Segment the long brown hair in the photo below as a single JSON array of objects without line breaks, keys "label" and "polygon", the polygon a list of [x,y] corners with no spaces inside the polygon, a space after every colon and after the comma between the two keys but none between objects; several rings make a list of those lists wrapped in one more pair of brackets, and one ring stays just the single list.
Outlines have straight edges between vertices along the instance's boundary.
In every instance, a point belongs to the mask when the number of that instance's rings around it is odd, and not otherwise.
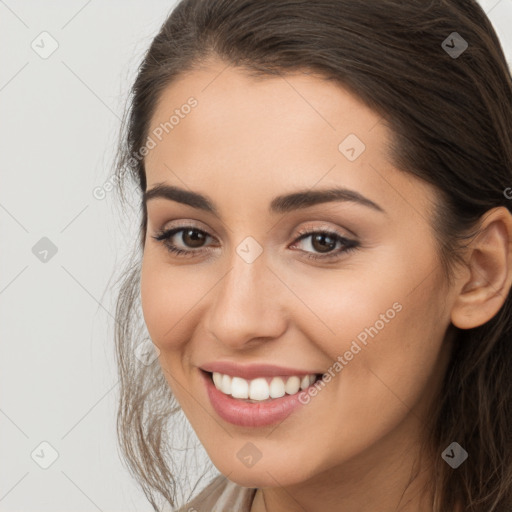
[{"label": "long brown hair", "polygon": [[[127,183],[135,183],[141,193],[146,190],[146,174],[140,150],[146,144],[150,121],[162,91],[176,79],[213,55],[258,77],[275,76],[288,71],[311,70],[342,85],[383,117],[393,133],[392,163],[403,172],[411,173],[436,187],[440,202],[433,220],[442,266],[449,281],[467,237],[484,213],[496,206],[511,208],[511,196],[503,192],[512,185],[512,80],[499,39],[481,7],[473,0],[182,0],[173,10],[152,42],[139,68],[125,116],[115,173],[122,201]],[[458,330],[443,388],[425,427],[425,447],[434,457],[432,484],[436,512],[452,512],[459,500],[467,512],[503,512],[512,510],[512,301],[510,292],[501,310],[487,324],[468,330]],[[121,389],[118,416],[119,445],[130,470],[135,475],[156,511],[158,497],[175,506],[181,472],[172,467],[173,455],[170,447],[171,419],[180,409],[158,365],[141,365],[133,355],[144,336],[139,287],[140,258],[146,234],[146,211],[141,207],[140,243],[131,264],[121,273],[116,312],[115,338]],[[455,440],[469,453],[469,460],[454,470],[441,458],[441,452]],[[455,41],[460,52],[454,55]]]}]

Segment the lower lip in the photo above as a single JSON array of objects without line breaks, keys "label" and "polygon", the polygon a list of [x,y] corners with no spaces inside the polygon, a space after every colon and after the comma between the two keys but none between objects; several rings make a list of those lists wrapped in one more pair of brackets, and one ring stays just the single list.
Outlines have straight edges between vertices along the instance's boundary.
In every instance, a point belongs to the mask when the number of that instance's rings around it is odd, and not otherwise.
[{"label": "lower lip", "polygon": [[213,407],[219,416],[226,421],[233,424],[244,427],[259,427],[271,425],[281,422],[285,419],[295,410],[303,405],[298,398],[302,390],[293,395],[285,395],[267,402],[255,403],[250,403],[232,397],[223,393],[216,388],[211,378],[211,374],[200,370],[206,385],[207,392]]}]

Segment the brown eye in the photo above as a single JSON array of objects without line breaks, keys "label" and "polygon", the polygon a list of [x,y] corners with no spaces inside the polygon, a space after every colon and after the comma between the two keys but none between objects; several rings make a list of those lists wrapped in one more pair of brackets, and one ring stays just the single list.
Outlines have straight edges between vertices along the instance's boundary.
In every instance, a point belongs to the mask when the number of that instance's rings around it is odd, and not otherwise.
[{"label": "brown eye", "polygon": [[335,248],[337,243],[336,239],[332,237],[327,234],[321,233],[313,235],[312,239],[311,244],[314,249],[319,252],[327,252],[331,251]]},{"label": "brown eye", "polygon": [[211,236],[201,230],[192,226],[180,227],[174,228],[160,232],[158,235],[153,237],[156,240],[161,242],[165,245],[169,252],[182,256],[193,256],[202,252],[204,243]]},{"label": "brown eye", "polygon": [[325,231],[322,230],[318,231],[309,231],[300,233],[300,236],[293,246],[298,246],[303,245],[303,251],[308,258],[315,260],[324,260],[340,258],[342,254],[354,250],[360,246],[358,241],[349,239],[335,232]]},{"label": "brown eye", "polygon": [[182,236],[182,240],[185,245],[192,248],[197,248],[201,247],[205,240],[207,235],[204,233],[196,229],[184,229]]}]

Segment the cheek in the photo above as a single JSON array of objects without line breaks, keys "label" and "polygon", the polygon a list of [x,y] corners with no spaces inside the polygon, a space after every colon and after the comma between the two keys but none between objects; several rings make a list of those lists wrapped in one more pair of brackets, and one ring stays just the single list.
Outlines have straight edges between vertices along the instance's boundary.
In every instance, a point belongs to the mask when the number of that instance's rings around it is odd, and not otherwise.
[{"label": "cheek", "polygon": [[[404,287],[397,286],[378,297],[374,295],[365,305],[373,314],[364,318],[363,313],[351,327],[344,345],[350,345],[353,340],[362,350],[352,357],[343,370],[342,377],[339,381],[340,393],[344,396],[353,396],[352,406],[358,411],[359,404],[368,404],[364,411],[358,414],[368,415],[363,422],[371,421],[371,411],[381,406],[387,409],[388,426],[392,426],[402,414],[406,413],[417,404],[427,405],[421,399],[434,391],[444,371],[444,361],[448,351],[444,349],[443,341],[448,322],[443,311],[441,292],[433,279],[410,293],[410,286]],[[383,414],[383,428],[386,421]],[[361,320],[366,323],[357,325]],[[357,312],[353,312],[354,319]],[[404,282],[410,281],[404,278]]]},{"label": "cheek", "polygon": [[[400,389],[407,380],[412,386],[421,385],[433,371],[449,321],[444,303],[442,275],[431,270],[435,265],[435,254],[423,250],[424,260],[390,249],[378,260],[360,270],[354,267],[348,271],[317,273],[314,280],[306,275],[295,281],[294,291],[310,309],[307,315],[295,316],[302,330],[329,358],[333,365],[340,355],[344,360],[343,372],[348,383],[355,379],[361,384],[376,379],[373,371]],[[396,261],[402,262],[398,268]],[[375,396],[380,395],[375,388]]]},{"label": "cheek", "polygon": [[205,296],[214,283],[208,279],[212,274],[207,275],[193,268],[195,265],[173,265],[166,261],[166,256],[160,251],[150,247],[144,254],[142,262],[140,283],[142,312],[149,333],[155,345],[163,352],[183,349],[185,344],[192,336],[192,330],[196,325],[205,303]]},{"label": "cheek", "polygon": [[322,346],[332,359],[348,350],[352,340],[358,339],[363,343],[369,336],[366,330],[377,323],[378,330],[386,330],[388,325],[395,322],[399,315],[400,303],[404,295],[401,289],[401,280],[410,281],[388,270],[391,268],[382,263],[381,268],[350,268],[312,273],[303,272],[287,276],[287,280],[294,283],[293,292],[301,301],[289,300],[295,309],[295,320],[300,323],[300,327],[307,337]]},{"label": "cheek", "polygon": [[161,256],[148,251],[144,255],[142,263],[140,285],[142,313],[149,334],[154,344],[160,351],[159,360],[163,374],[173,394],[180,404],[187,404],[188,394],[183,392],[187,378],[183,372],[183,362],[187,352],[187,341],[190,337],[187,322],[182,321],[191,308],[187,295],[188,288],[179,277],[181,273],[175,272],[167,265],[161,261]]},{"label": "cheek", "polygon": [[166,269],[149,250],[144,255],[142,263],[140,284],[141,294],[141,303],[144,320],[151,338],[155,344],[161,350],[169,348],[169,340],[173,339],[173,326],[186,314],[185,303],[183,296],[187,291],[173,278],[173,274],[179,277],[179,273],[174,273],[168,268]]}]

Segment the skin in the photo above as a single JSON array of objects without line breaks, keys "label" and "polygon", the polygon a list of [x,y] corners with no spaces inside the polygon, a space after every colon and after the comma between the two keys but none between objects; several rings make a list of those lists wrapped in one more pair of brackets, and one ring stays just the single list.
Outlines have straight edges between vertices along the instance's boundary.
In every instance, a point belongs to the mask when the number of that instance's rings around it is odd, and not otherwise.
[{"label": "skin", "polygon": [[[425,459],[415,466],[427,412],[446,370],[451,344],[449,324],[468,329],[493,317],[505,299],[512,282],[510,244],[512,230],[510,216],[502,207],[490,213],[483,225],[486,235],[467,252],[468,265],[460,269],[451,288],[445,280],[435,242],[431,211],[437,197],[435,188],[391,166],[388,151],[390,133],[381,117],[340,86],[312,74],[297,73],[262,79],[250,78],[246,72],[214,59],[165,88],[151,122],[150,133],[193,95],[199,104],[146,155],[147,190],[162,182],[207,195],[219,210],[219,216],[164,198],[149,199],[147,232],[142,265],[141,289],[144,318],[153,341],[160,351],[159,361],[167,381],[215,466],[233,482],[258,489],[252,511],[422,511],[432,511],[432,494],[421,492],[429,477],[430,461]],[[243,363],[271,363],[317,372],[326,371],[366,327],[372,326],[396,302],[403,307],[315,398],[275,427],[242,428],[222,421],[210,404],[197,367],[210,361],[227,360]],[[304,189],[317,189],[342,186],[356,191],[378,204],[385,214],[354,202],[330,202],[283,214],[268,213],[269,204],[275,196]],[[312,236],[297,242],[301,227],[312,233],[326,228],[361,244],[328,263],[307,258],[307,254],[323,255]],[[189,224],[210,235],[201,247],[179,232],[171,241],[183,250],[201,251],[189,257],[175,256],[155,237],[161,230]],[[364,142],[366,150],[352,163],[337,148],[351,132]],[[236,247],[248,236],[254,237],[264,252],[250,265],[237,254]],[[249,469],[236,456],[248,441],[261,452],[261,459]],[[407,486],[414,469],[418,476]]]}]

